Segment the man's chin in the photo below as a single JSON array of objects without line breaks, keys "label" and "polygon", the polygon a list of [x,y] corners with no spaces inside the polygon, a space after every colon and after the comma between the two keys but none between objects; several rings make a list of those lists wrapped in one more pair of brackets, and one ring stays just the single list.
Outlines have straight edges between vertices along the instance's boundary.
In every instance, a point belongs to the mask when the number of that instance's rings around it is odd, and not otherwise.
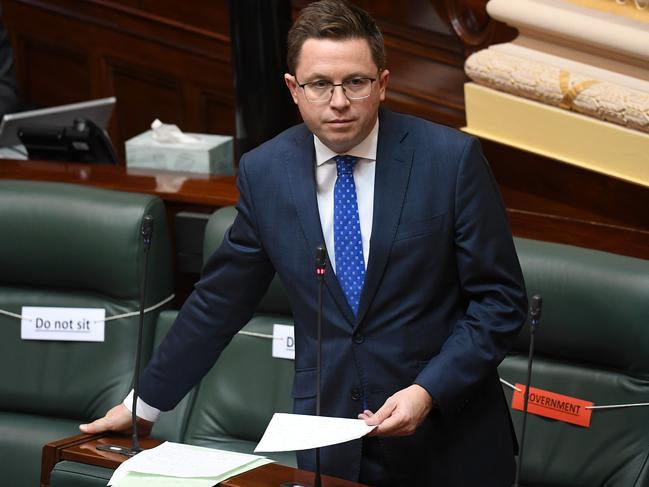
[{"label": "man's chin", "polygon": [[321,140],[328,148],[337,153],[342,154],[347,152],[353,148],[356,144],[348,138],[328,138],[324,140],[322,138]]},{"label": "man's chin", "polygon": [[359,143],[357,140],[357,134],[350,133],[349,131],[329,131],[329,132],[318,137],[330,149],[338,153],[342,153],[351,149]]}]

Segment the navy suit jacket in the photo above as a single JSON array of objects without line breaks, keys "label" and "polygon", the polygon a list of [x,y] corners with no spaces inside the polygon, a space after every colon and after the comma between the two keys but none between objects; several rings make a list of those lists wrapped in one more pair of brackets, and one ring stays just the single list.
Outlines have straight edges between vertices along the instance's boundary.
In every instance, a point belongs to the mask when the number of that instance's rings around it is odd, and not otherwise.
[{"label": "navy suit jacket", "polygon": [[[527,305],[522,276],[497,185],[475,139],[452,129],[381,109],[375,179],[374,211],[369,260],[358,313],[355,317],[332,271],[325,278],[322,389],[322,415],[355,418],[365,405],[375,412],[391,394],[416,382],[431,394],[437,407],[412,436],[380,440],[391,473],[402,484],[421,486],[504,486],[513,483],[515,438],[496,368],[509,349],[525,319]],[[172,408],[212,365],[233,335],[248,321],[276,272],[289,296],[295,323],[296,345],[294,411],[308,415],[315,413],[316,281],[313,276],[314,248],[324,243],[316,198],[313,136],[304,125],[297,125],[245,155],[240,162],[238,214],[223,243],[208,262],[201,279],[170,332],[145,371],[141,383],[141,398],[162,410]],[[322,473],[358,480],[362,450],[360,440],[322,449]],[[299,466],[312,470],[314,463],[312,451],[298,453]]]}]

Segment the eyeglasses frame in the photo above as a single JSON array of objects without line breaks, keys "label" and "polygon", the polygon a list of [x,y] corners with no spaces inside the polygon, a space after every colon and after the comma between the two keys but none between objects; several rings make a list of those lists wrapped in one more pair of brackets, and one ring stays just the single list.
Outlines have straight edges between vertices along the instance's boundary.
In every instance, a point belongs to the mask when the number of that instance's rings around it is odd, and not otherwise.
[{"label": "eyeglasses frame", "polygon": [[[315,101],[310,100],[306,94],[305,87],[306,86],[323,80],[317,80],[303,83],[299,83],[296,76],[294,76],[297,86],[303,89],[305,97],[309,103],[322,104],[329,103],[333,97],[334,92],[336,87],[340,86],[345,96],[350,102],[353,101],[362,100],[370,97],[373,84],[379,78],[374,78],[366,76],[358,76],[349,78],[340,83],[331,83],[331,87],[330,96],[327,100]],[[368,95],[358,98],[350,98],[350,97],[344,87],[344,83],[354,79],[366,79],[370,81],[370,92]]]}]

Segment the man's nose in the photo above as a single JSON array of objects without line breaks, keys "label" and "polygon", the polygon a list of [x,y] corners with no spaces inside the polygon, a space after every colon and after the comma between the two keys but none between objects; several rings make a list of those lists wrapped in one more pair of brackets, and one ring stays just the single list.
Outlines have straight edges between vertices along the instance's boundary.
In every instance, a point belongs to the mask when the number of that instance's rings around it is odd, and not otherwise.
[{"label": "man's nose", "polygon": [[342,85],[337,85],[332,87],[333,91],[331,100],[330,101],[330,106],[337,108],[342,108],[350,104],[350,102],[346,95]]}]

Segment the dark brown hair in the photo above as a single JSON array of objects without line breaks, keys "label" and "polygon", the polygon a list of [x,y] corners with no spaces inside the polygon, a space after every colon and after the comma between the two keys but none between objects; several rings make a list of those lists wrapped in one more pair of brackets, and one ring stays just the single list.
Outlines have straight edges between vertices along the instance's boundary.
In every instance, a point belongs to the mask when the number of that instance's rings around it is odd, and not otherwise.
[{"label": "dark brown hair", "polygon": [[366,39],[369,45],[373,60],[379,69],[385,68],[385,54],[383,37],[373,18],[365,11],[359,7],[342,0],[320,0],[310,4],[303,8],[288,34],[287,64],[290,72],[294,74],[302,46],[307,39],[327,39],[342,40],[358,38]]}]

